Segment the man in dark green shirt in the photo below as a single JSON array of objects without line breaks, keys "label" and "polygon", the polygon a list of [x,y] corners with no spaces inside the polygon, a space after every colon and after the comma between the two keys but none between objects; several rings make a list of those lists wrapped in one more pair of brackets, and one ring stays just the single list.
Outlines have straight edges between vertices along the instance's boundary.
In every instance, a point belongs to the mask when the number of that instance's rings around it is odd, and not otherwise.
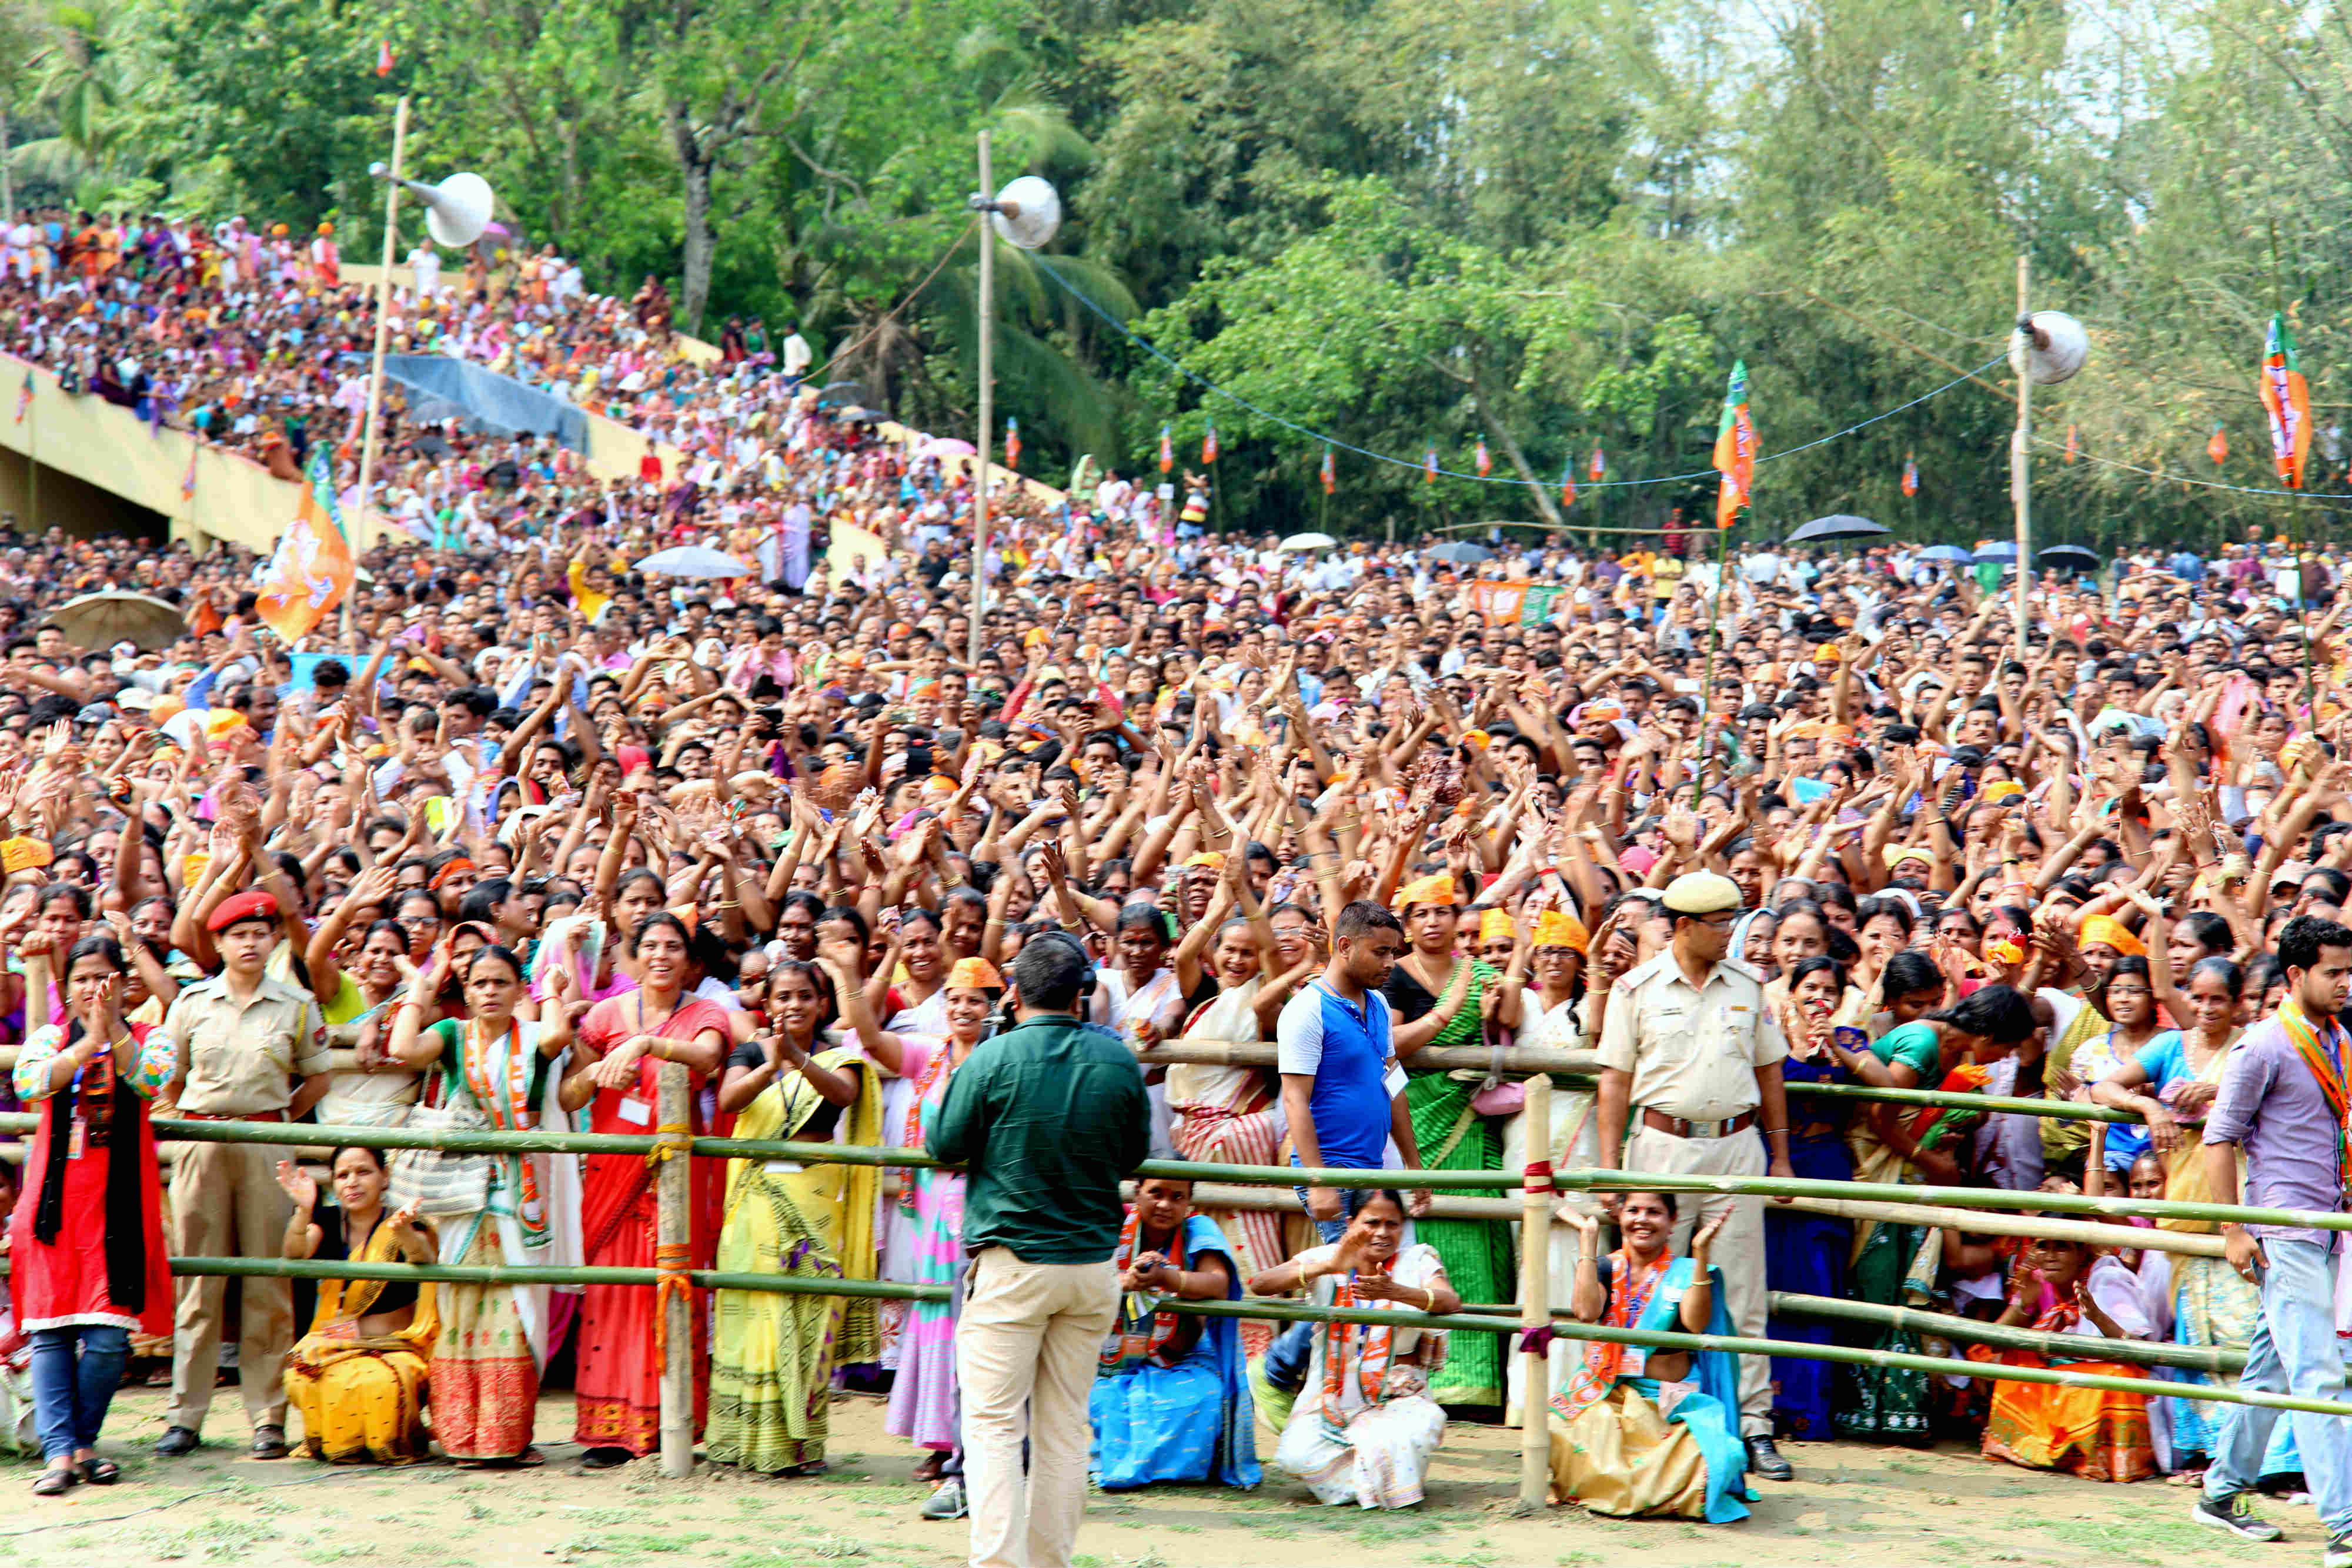
[{"label": "man in dark green shirt", "polygon": [[[1115,1034],[1080,1022],[1077,1014],[1093,967],[1076,940],[1056,932],[1032,938],[1011,966],[1017,1027],[980,1045],[953,1077],[926,1143],[932,1156],[968,1167],[963,1240],[971,1260],[956,1336],[973,1568],[1066,1568],[1085,1507],[1091,1435],[1087,1403],[1100,1347],[1117,1315],[1118,1280],[1110,1264],[1124,1216],[1118,1184],[1150,1152],[1150,1107],[1137,1060]],[[1028,1437],[1031,1462],[1024,1484],[1021,1445]]]}]

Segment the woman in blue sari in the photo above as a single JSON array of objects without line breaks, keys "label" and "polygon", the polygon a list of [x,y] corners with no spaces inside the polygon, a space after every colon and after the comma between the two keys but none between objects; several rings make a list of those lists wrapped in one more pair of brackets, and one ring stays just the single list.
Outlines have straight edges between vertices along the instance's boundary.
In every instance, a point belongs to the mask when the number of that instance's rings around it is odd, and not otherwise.
[{"label": "woman in blue sari", "polygon": [[1215,1482],[1249,1490],[1263,1479],[1254,1444],[1254,1416],[1236,1320],[1148,1310],[1145,1298],[1155,1295],[1191,1300],[1238,1300],[1242,1287],[1230,1246],[1214,1221],[1192,1212],[1192,1183],[1182,1178],[1153,1177],[1139,1181],[1113,1259],[1125,1295],[1090,1395],[1095,1480],[1107,1490],[1160,1482]]},{"label": "woman in blue sari", "polygon": [[[1738,1431],[1738,1374],[1735,1357],[1724,1353],[1674,1351],[1588,1341],[1582,1361],[1551,1400],[1564,1424],[1551,1433],[1550,1460],[1554,1496],[1605,1515],[1683,1517],[1726,1524],[1748,1518],[1747,1451]],[[1671,1193],[1625,1192],[1618,1216],[1623,1245],[1605,1260],[1599,1256],[1599,1222],[1589,1217],[1573,1217],[1582,1234],[1570,1310],[1580,1322],[1648,1331],[1731,1334],[1720,1271],[1708,1263],[1708,1250],[1728,1211],[1695,1232],[1689,1257],[1675,1260],[1667,1254],[1677,1209]]]}]

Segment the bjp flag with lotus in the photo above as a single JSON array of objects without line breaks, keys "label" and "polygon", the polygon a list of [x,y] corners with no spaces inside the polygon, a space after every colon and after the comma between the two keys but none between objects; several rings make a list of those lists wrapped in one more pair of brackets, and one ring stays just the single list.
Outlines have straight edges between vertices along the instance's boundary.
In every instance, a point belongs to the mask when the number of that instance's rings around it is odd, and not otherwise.
[{"label": "bjp flag with lotus", "polygon": [[2311,409],[2307,383],[2300,366],[2293,335],[2283,315],[2274,315],[2270,326],[2259,385],[2261,398],[2268,415],[2277,476],[2282,484],[2291,489],[2303,489],[2312,435]]},{"label": "bjp flag with lotus", "polygon": [[257,608],[260,618],[289,644],[307,633],[353,589],[355,565],[342,529],[328,449],[322,444],[313,448],[295,517],[287,528],[265,573]]}]

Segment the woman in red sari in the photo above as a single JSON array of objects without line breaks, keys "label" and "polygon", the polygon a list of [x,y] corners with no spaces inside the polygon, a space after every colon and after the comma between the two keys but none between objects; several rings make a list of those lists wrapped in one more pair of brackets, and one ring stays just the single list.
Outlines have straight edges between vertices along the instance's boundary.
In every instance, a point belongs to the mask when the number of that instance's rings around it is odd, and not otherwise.
[{"label": "woman in red sari", "polygon": [[[560,1101],[567,1112],[592,1105],[592,1131],[641,1135],[657,1131],[659,1065],[677,1061],[688,1069],[690,1132],[700,1133],[699,1095],[706,1078],[719,1071],[730,1042],[728,1017],[716,1004],[686,995],[690,935],[677,916],[657,912],[638,924],[630,946],[640,983],[637,990],[600,1002],[583,1019]],[[588,1286],[582,1294],[576,1377],[577,1440],[588,1448],[583,1462],[590,1469],[612,1468],[658,1448],[660,1361],[656,1346],[656,1292],[643,1286]],[[589,1267],[656,1267],[656,1165],[639,1155],[586,1155],[582,1218]],[[717,1161],[693,1161],[689,1267],[711,1268],[719,1226],[721,1189]],[[698,1436],[707,1412],[708,1343],[698,1303],[694,1309],[695,1426]]]}]

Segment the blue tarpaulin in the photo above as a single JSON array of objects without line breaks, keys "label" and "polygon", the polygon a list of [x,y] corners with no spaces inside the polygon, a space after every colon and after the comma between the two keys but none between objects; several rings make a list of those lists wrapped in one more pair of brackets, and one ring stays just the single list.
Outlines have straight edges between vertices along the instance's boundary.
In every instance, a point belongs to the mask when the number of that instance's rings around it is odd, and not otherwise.
[{"label": "blue tarpaulin", "polygon": [[568,402],[477,364],[441,355],[385,355],[385,378],[405,389],[412,421],[436,425],[452,418],[461,420],[470,432],[491,434],[552,434],[564,447],[585,453],[589,444],[588,419],[583,411]]}]

